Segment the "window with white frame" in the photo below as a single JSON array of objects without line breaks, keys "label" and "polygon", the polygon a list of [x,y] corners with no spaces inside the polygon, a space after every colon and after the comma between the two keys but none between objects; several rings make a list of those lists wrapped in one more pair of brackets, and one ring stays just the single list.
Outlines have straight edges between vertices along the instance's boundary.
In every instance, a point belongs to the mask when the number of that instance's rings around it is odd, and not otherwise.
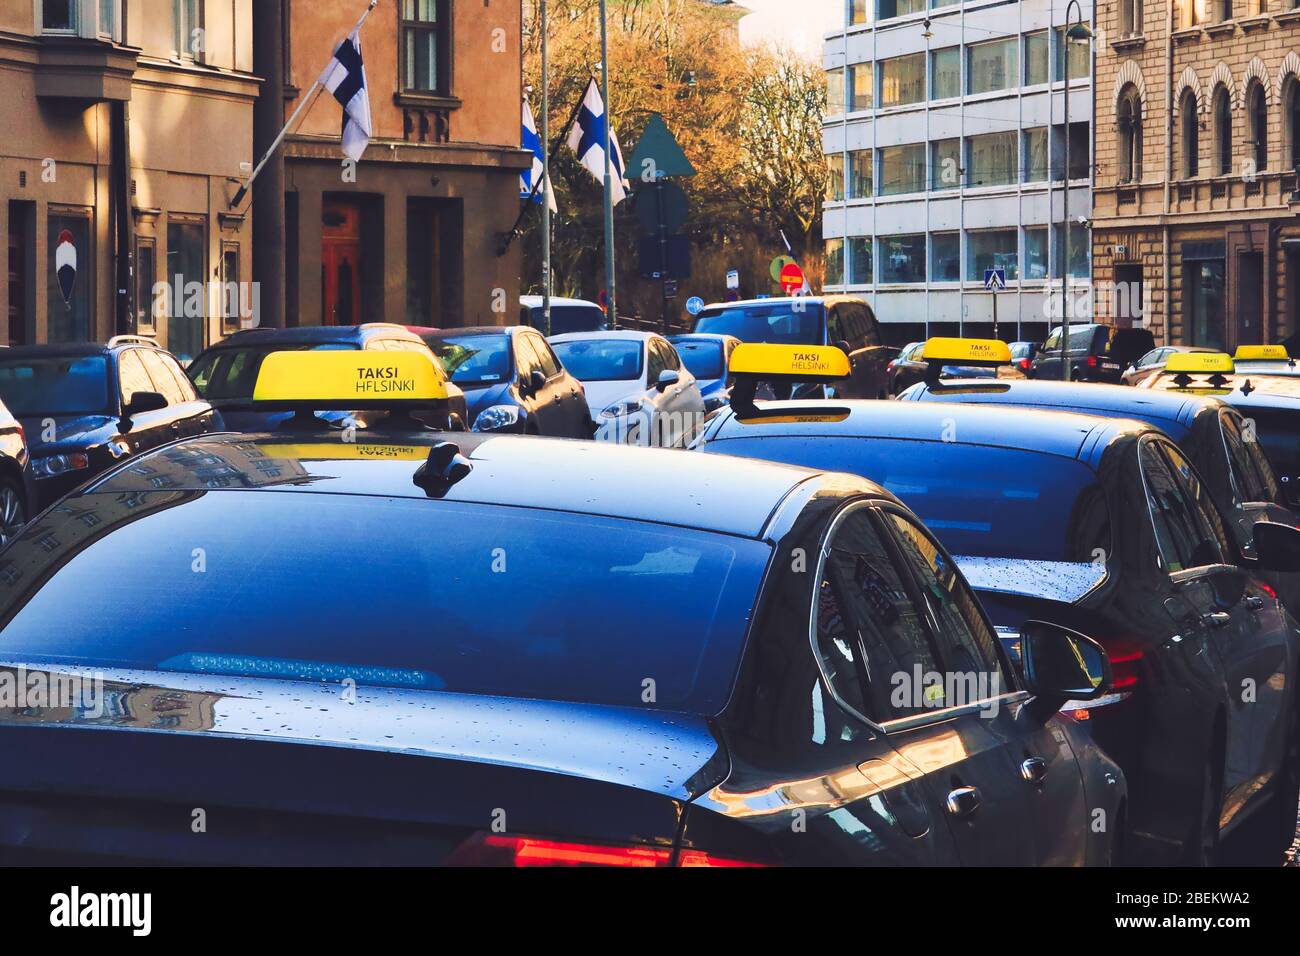
[{"label": "window with white frame", "polygon": [[880,67],[880,106],[885,107],[904,105],[924,101],[926,94],[926,65],[924,52],[879,61]]},{"label": "window with white frame", "polygon": [[1011,88],[1018,85],[1018,38],[1009,38],[968,47],[968,76],[967,89],[971,95]]},{"label": "window with white frame", "polygon": [[969,137],[967,141],[967,162],[968,184],[972,186],[986,186],[1007,185],[1015,183],[1018,177],[1018,135],[1014,130]]},{"label": "window with white frame", "polygon": [[201,10],[198,0],[173,0],[173,35],[174,49],[179,56],[187,58],[201,59],[204,46],[203,39]]},{"label": "window with white frame", "polygon": [[1018,256],[1018,229],[1012,228],[995,230],[975,230],[967,232],[967,258],[968,264],[967,281],[983,281],[985,269],[1003,269],[1008,282],[1019,279]]},{"label": "window with white frame", "polygon": [[78,27],[77,16],[77,0],[42,0],[40,9],[42,32],[58,33],[60,32],[75,33]]}]

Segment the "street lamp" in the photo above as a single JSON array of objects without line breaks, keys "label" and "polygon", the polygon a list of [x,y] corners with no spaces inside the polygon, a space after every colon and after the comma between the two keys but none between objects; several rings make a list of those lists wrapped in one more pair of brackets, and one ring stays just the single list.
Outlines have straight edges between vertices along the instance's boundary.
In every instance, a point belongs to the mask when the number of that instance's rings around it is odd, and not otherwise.
[{"label": "street lamp", "polygon": [[[1064,124],[1064,188],[1062,200],[1063,210],[1063,248],[1061,257],[1062,319],[1062,331],[1061,348],[1063,381],[1071,380],[1071,370],[1068,352],[1070,333],[1068,298],[1068,285],[1070,242],[1069,202],[1070,164],[1070,134],[1069,111],[1070,73],[1069,44],[1073,41],[1086,41],[1092,38],[1093,32],[1083,21],[1082,12],[1079,0],[1070,0],[1065,17],[1066,26],[1062,46],[1064,83],[1063,100]],[[1076,20],[1071,23],[1072,14]]]}]

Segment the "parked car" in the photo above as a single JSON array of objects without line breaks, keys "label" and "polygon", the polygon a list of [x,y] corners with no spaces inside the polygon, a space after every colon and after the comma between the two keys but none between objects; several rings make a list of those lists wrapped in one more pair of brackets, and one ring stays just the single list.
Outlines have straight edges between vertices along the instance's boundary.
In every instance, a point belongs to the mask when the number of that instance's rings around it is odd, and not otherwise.
[{"label": "parked car", "polygon": [[[391,323],[370,323],[350,326],[303,326],[285,329],[257,328],[242,330],[207,348],[194,359],[186,371],[199,393],[220,411],[227,427],[240,432],[273,431],[294,414],[290,411],[257,410],[252,407],[253,391],[263,361],[268,354],[279,351],[332,350],[428,351],[428,347],[420,337],[408,328]],[[429,425],[464,431],[468,414],[463,394],[454,386],[450,405],[452,418],[430,416]],[[346,409],[336,409],[317,412],[323,420],[337,424],[354,423],[364,426],[372,423],[377,416]]]},{"label": "parked car", "polygon": [[1214,352],[1214,349],[1194,346],[1162,346],[1149,351],[1127,367],[1121,377],[1122,385],[1137,386],[1164,369],[1170,355],[1191,352]]},{"label": "parked car", "polygon": [[[884,399],[890,395],[889,362],[898,356],[900,350],[886,345],[873,310],[865,300],[852,296],[796,297],[763,299],[708,305],[697,318],[693,332],[731,335],[743,342],[795,345],[842,345],[850,356],[850,376],[843,380],[817,386],[817,390],[829,396]],[[804,393],[796,382],[792,387],[796,395]]]},{"label": "parked car", "polygon": [[31,459],[21,422],[0,401],[0,546],[6,544],[18,534],[33,515],[33,508],[36,500],[31,472]]},{"label": "parked car", "polygon": [[578,332],[551,337],[550,341],[564,366],[583,383],[589,412],[598,429],[596,438],[623,443],[675,447],[692,439],[704,417],[705,405],[695,378],[667,339],[654,333],[631,331]]},{"label": "parked car", "polygon": [[[1148,328],[1120,328],[1094,323],[1071,325],[1067,351],[1071,367],[1071,379],[1080,381],[1120,383],[1124,372],[1130,364],[1154,348],[1154,337]],[[1039,379],[1062,379],[1062,347],[1063,329],[1058,326],[1051,332],[1031,364],[1032,377]]]},{"label": "parked car", "polygon": [[732,353],[740,341],[733,336],[698,333],[672,336],[668,339],[680,355],[683,363],[695,376],[704,400],[706,413],[726,406],[729,400],[729,378],[728,369]]},{"label": "parked car", "polygon": [[[925,380],[930,366],[924,359],[925,342],[916,342],[905,346],[898,357],[889,363],[891,395],[897,396],[910,387]],[[944,365],[939,374],[940,379],[991,379],[1024,378],[1023,365],[1014,361],[1000,367],[969,366],[958,364]]]},{"label": "parked car", "polygon": [[1037,356],[1042,347],[1042,343],[1022,341],[1016,341],[1009,344],[1013,363],[1017,369],[1026,375],[1026,377],[1031,377],[1033,359]]},{"label": "parked car", "polygon": [[543,336],[529,327],[509,327],[474,327],[424,333],[422,338],[444,366],[452,381],[464,392],[469,422],[473,431],[517,433],[588,439],[595,431],[582,383],[567,371]]},{"label": "parked car", "polygon": [[[596,303],[585,300],[552,296],[551,301],[551,335],[585,331],[600,331],[608,328],[608,318],[604,310]],[[526,295],[520,297],[520,324],[542,331],[544,322],[542,296]]]},{"label": "parked car", "polygon": [[221,429],[223,423],[211,404],[197,394],[177,359],[147,338],[121,335],[104,344],[78,343],[22,346],[0,350],[0,399],[23,426],[31,458],[31,472],[35,494],[32,511],[41,510],[67,492],[114,464],[171,441]]}]

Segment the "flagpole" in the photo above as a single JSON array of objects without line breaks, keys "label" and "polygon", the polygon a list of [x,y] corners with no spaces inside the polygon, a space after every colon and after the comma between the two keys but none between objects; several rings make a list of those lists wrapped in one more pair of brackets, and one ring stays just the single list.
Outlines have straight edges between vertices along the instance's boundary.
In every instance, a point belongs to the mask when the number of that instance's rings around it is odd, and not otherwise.
[{"label": "flagpole", "polygon": [[609,93],[608,34],[607,17],[607,0],[600,0],[602,93],[604,116],[604,214],[605,262],[608,316],[611,328],[618,328],[618,317],[616,303],[616,288],[613,222],[611,137],[612,125],[611,107]]},{"label": "flagpole", "polygon": [[[301,99],[299,104],[273,141],[246,181],[240,187],[230,202],[228,208],[233,209],[239,206],[255,180],[266,164],[279,147],[290,130],[316,99],[322,88],[321,79],[319,75],[310,89]],[[370,0],[367,8],[348,35],[358,31],[376,6],[379,0]]]},{"label": "flagpole", "polygon": [[540,0],[541,38],[541,83],[542,87],[541,104],[540,138],[543,145],[543,168],[542,172],[543,210],[543,336],[551,336],[552,249],[551,225],[551,187],[549,173],[549,150],[545,148],[549,140],[549,60],[547,0]]}]

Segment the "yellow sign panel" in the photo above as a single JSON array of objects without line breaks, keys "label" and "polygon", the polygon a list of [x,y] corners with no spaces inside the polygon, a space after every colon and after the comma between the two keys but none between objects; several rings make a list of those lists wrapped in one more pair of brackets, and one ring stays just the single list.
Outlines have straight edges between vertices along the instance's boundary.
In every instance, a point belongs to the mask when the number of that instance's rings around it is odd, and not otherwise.
[{"label": "yellow sign panel", "polygon": [[1235,361],[1285,361],[1289,359],[1286,347],[1281,345],[1240,345],[1236,350],[1234,357]]},{"label": "yellow sign panel", "polygon": [[270,353],[263,361],[254,390],[253,401],[258,402],[319,402],[323,407],[352,408],[356,402],[373,403],[407,403],[448,399],[447,378],[431,353],[348,350],[326,351],[287,351]]},{"label": "yellow sign panel", "polygon": [[744,343],[734,348],[728,370],[737,375],[784,377],[797,377],[804,381],[846,379],[851,373],[849,358],[840,348],[831,346],[787,345],[765,343]]},{"label": "yellow sign panel", "polygon": [[1012,360],[1009,346],[1001,341],[963,338],[938,337],[927,340],[922,357],[923,361],[930,362],[942,361],[956,363],[1009,364]]},{"label": "yellow sign panel", "polygon": [[1233,358],[1224,353],[1206,352],[1191,352],[1187,353],[1175,353],[1168,358],[1166,365],[1166,372],[1171,373],[1200,374],[1232,374],[1235,369]]},{"label": "yellow sign panel", "polygon": [[430,451],[429,447],[378,444],[371,442],[339,442],[329,443],[265,444],[259,448],[269,458],[280,458],[302,460],[367,460],[426,461]]}]

